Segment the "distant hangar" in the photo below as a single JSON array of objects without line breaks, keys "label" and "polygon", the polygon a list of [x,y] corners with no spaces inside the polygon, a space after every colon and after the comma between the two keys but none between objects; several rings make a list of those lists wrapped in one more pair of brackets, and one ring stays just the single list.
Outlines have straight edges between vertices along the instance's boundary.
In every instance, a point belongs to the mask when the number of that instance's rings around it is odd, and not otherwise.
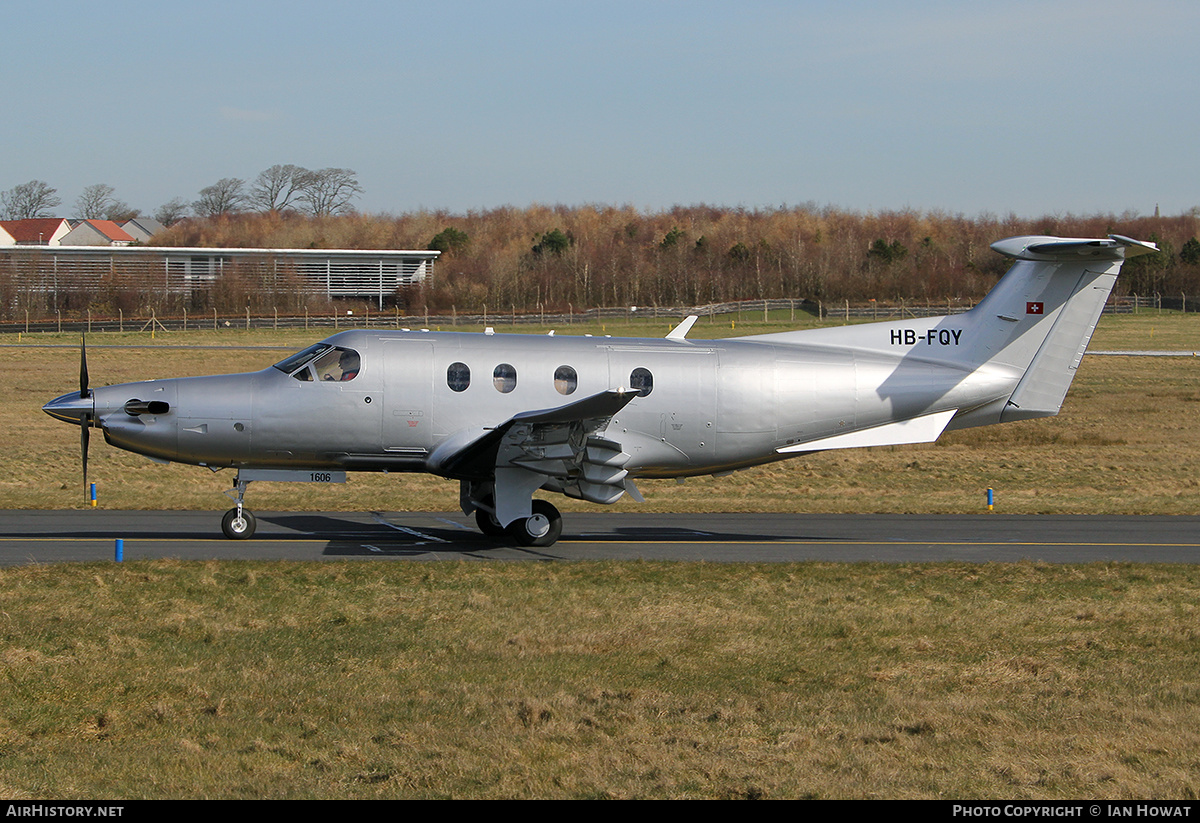
[{"label": "distant hangar", "polygon": [[186,295],[211,289],[220,278],[235,273],[264,290],[294,290],[313,296],[375,300],[381,308],[406,289],[426,283],[432,278],[434,262],[441,252],[429,250],[379,250],[152,247],[135,245],[121,246],[0,245],[0,274],[16,289],[44,293],[98,291],[103,288],[136,289],[144,292]]}]

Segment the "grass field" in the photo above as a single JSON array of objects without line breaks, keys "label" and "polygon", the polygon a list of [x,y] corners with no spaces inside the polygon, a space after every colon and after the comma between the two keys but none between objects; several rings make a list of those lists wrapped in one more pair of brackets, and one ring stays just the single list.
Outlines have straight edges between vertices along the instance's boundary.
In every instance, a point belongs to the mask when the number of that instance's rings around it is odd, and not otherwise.
[{"label": "grass field", "polygon": [[[739,564],[631,563],[499,564],[368,562],[278,563],[148,562],[0,568],[0,795],[11,798],[756,797],[1087,798],[1197,798],[1200,772],[1200,575],[1193,566],[996,564]],[[980,512],[988,485],[1006,512],[1197,513],[1199,359],[1087,357],[1059,418],[949,434],[934,446],[825,453],[717,479],[643,484],[645,506],[623,501],[611,509]],[[40,412],[44,401],[77,385],[77,350],[11,346],[0,363],[4,467],[0,507],[81,507],[77,432]],[[223,479],[197,468],[156,465],[93,439],[92,470],[104,507],[224,509]],[[252,491],[254,509],[453,509],[457,489],[443,480],[356,475],[344,486],[315,494],[293,484],[261,484]],[[93,384],[258,368],[281,358],[271,351],[103,349],[101,343],[179,343],[183,337],[96,336],[89,354]],[[1200,346],[1200,316],[1104,317],[1092,349],[1191,349]],[[302,346],[321,335],[224,332],[190,335],[189,343]],[[737,334],[770,330],[745,321]],[[662,335],[665,323],[634,333]]]},{"label": "grass field", "polygon": [[573,564],[144,562],[0,569],[0,673],[0,795],[10,798],[376,798],[385,797],[688,798],[1195,798],[1200,791],[1200,684],[1197,634],[1200,576],[1195,567],[984,565],[571,563]]}]

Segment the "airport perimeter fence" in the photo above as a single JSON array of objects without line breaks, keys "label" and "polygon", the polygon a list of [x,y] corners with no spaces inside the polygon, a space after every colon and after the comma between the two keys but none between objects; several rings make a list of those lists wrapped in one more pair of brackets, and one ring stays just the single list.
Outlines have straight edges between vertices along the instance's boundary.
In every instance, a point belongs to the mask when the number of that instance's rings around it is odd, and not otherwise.
[{"label": "airport perimeter fence", "polygon": [[[974,305],[963,301],[928,302],[871,300],[866,303],[826,303],[799,298],[740,301],[693,306],[643,306],[609,307],[550,312],[510,309],[504,312],[488,311],[466,313],[382,311],[340,309],[325,313],[285,314],[201,314],[161,317],[156,315],[66,316],[35,320],[28,317],[22,322],[0,323],[0,333],[101,332],[134,332],[155,330],[288,329],[412,328],[417,329],[445,329],[533,325],[561,327],[605,321],[680,320],[690,315],[715,321],[718,317],[737,321],[789,322],[804,314],[832,323],[856,321],[887,320],[961,314]],[[1130,314],[1152,311],[1200,311],[1200,297],[1157,295],[1149,296],[1111,296],[1103,313]]]}]

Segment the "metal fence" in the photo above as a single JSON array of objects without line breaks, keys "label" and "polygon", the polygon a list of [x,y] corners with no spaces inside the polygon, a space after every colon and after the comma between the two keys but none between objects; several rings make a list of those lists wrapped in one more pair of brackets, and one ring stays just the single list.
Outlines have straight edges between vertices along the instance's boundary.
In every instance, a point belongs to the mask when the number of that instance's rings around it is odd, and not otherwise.
[{"label": "metal fence", "polygon": [[[487,310],[469,313],[380,311],[289,314],[221,314],[217,312],[163,317],[154,315],[76,316],[0,324],[0,332],[38,333],[60,331],[143,331],[155,328],[165,330],[296,328],[332,329],[365,328],[443,328],[516,325],[534,325],[568,327],[574,324],[645,319],[679,320],[691,314],[707,319],[736,317],[737,321],[790,322],[805,314],[833,324],[853,320],[890,320],[959,314],[969,310],[973,304],[962,302],[870,301],[866,304],[835,303],[831,304],[797,298],[731,302],[691,306],[651,306],[599,307],[576,311],[528,311],[510,307],[508,311]],[[1200,311],[1200,296],[1111,296],[1103,312],[1122,314],[1168,310]]]}]

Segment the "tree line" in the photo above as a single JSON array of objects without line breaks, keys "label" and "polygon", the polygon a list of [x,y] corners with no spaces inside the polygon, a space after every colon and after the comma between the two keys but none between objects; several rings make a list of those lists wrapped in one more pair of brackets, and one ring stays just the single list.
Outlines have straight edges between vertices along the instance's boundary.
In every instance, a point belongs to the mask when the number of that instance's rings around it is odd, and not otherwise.
[{"label": "tree line", "polygon": [[[395,296],[400,304],[435,311],[562,311],[600,306],[692,306],[736,300],[803,298],[826,303],[881,301],[974,303],[993,286],[1010,262],[988,248],[996,239],[1023,234],[1093,237],[1116,233],[1158,243],[1162,252],[1129,261],[1117,285],[1118,293],[1200,296],[1200,209],[1176,216],[1126,214],[1055,215],[1032,218],[908,210],[860,212],[810,204],[751,209],[695,205],[655,211],[608,205],[503,207],[459,213],[423,210],[396,215],[355,213],[351,203],[361,190],[352,171],[333,168],[317,172],[282,164],[263,171],[252,183],[230,177],[202,190],[198,199],[159,219],[170,227],[153,238],[153,245],[270,248],[435,249],[441,251],[433,279],[420,290]],[[243,283],[230,282],[189,308],[198,311],[240,311],[292,307],[297,295],[273,294],[246,277]],[[0,194],[3,210],[19,207],[31,216],[59,206],[54,189],[34,181]],[[114,215],[128,208],[107,185],[86,188],[76,205],[80,214]],[[137,294],[119,299],[130,311],[154,296]],[[88,295],[77,295],[70,310],[86,307]],[[165,315],[177,307],[146,305]]]},{"label": "tree line", "polygon": [[[291,164],[273,166],[263,171],[252,182],[242,178],[227,177],[201,189],[196,199],[174,198],[153,211],[153,217],[166,227],[189,217],[209,218],[255,211],[264,212],[295,212],[315,217],[328,217],[352,212],[354,200],[364,192],[353,170],[341,168],[309,169]],[[58,216],[53,212],[63,204],[55,188],[42,180],[31,180],[0,193],[0,220],[15,220]],[[120,222],[144,214],[116,197],[116,190],[107,184],[100,183],[86,186],[75,202],[73,217],[85,219],[105,219]]]},{"label": "tree line", "polygon": [[716,302],[790,297],[825,301],[978,301],[1007,269],[1010,261],[988,248],[996,239],[1023,234],[1100,237],[1114,232],[1158,243],[1161,253],[1133,259],[1123,271],[1118,288],[1130,294],[1200,294],[1200,218],[1195,212],[1174,217],[1134,215],[1048,216],[1037,218],[979,216],[906,210],[865,213],[811,205],[758,209],[689,206],[650,212],[627,206],[536,206],[506,207],[457,214],[444,211],[421,211],[392,216],[353,214],[320,218],[279,211],[184,220],[154,238],[155,245],[274,248],[435,249],[441,251],[433,281],[419,294],[405,297],[433,309],[554,310],[599,306],[701,305]]}]

